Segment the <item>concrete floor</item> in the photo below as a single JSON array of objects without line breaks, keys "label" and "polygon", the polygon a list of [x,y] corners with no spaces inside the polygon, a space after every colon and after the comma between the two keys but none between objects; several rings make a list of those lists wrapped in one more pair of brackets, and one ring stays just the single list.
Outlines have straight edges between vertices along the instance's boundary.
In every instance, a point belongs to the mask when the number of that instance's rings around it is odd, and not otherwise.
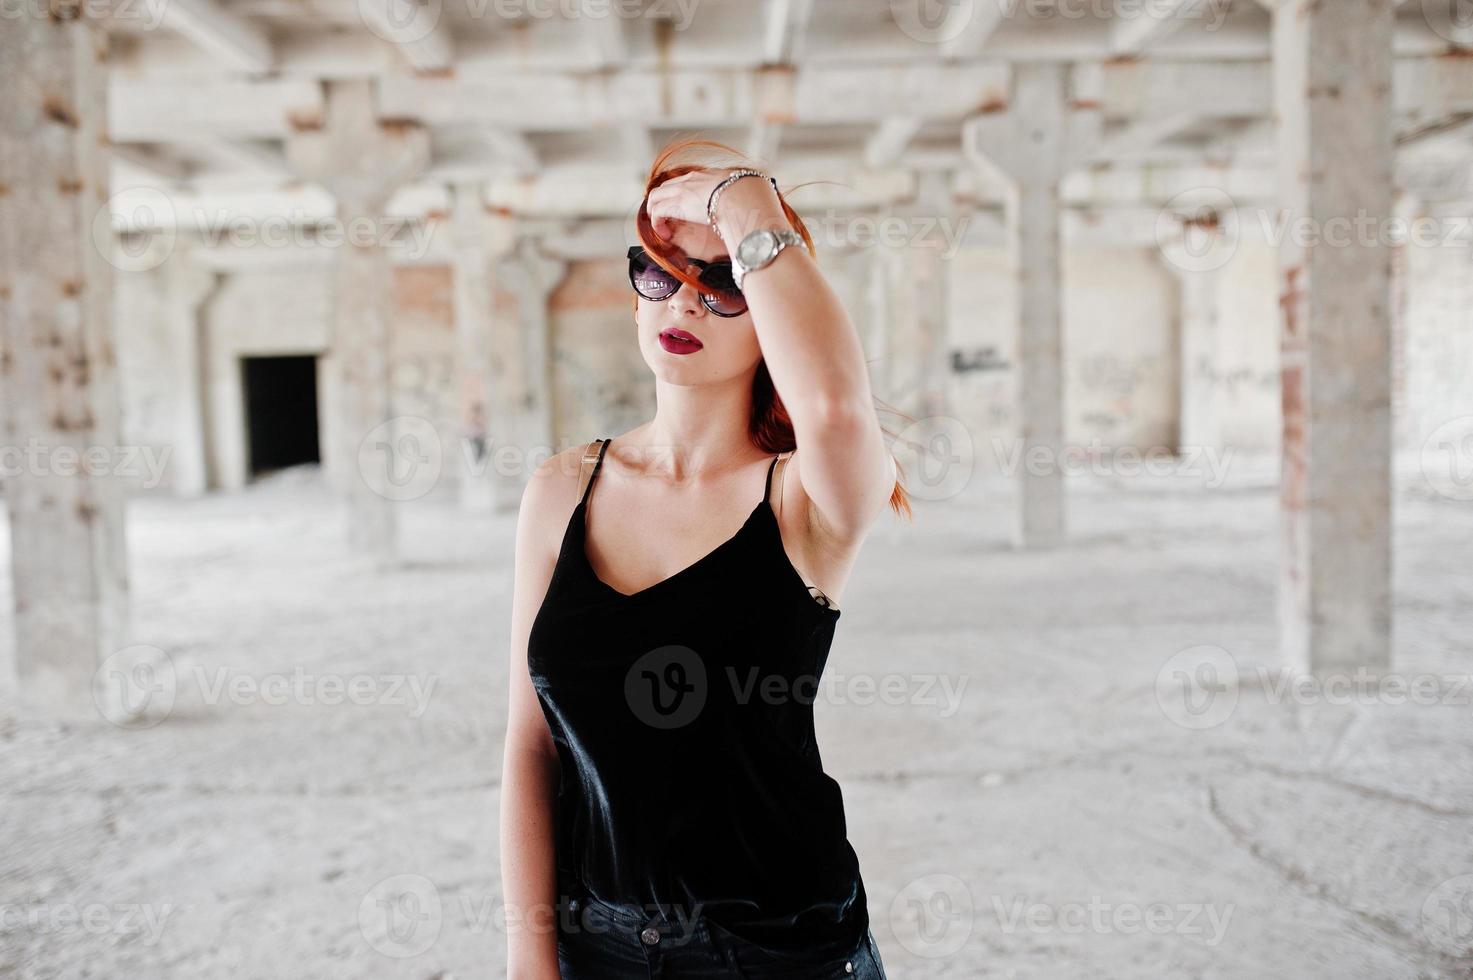
[{"label": "concrete floor", "polygon": [[[1274,687],[1277,526],[1273,465],[1241,461],[1218,490],[1189,477],[1078,478],[1071,490],[1072,544],[1050,552],[1016,553],[1006,543],[1013,500],[1006,481],[974,481],[964,501],[919,505],[915,524],[882,519],[848,588],[817,723],[826,765],[841,783],[878,941],[891,977],[1467,978],[1473,955],[1473,686],[1459,686],[1473,664],[1473,507],[1405,482],[1396,526],[1396,669],[1435,684],[1407,703],[1333,690],[1285,695]],[[342,552],[340,517],[311,470],[293,470],[237,494],[189,501],[142,497],[129,506],[137,642],[167,651],[179,685],[171,715],[155,727],[123,731],[94,715],[48,723],[7,709],[0,722],[0,977],[475,978],[501,976],[504,945],[498,893],[497,799],[504,706],[512,517],[466,517],[444,502],[405,506],[403,568],[381,576],[358,571]],[[294,676],[361,678],[360,703],[324,704],[328,691],[204,694],[196,686]],[[422,904],[400,906],[413,930],[386,934],[379,898],[406,883]],[[863,684],[893,675],[901,696],[872,699]],[[1182,676],[1202,678],[1199,702],[1183,701]]]}]

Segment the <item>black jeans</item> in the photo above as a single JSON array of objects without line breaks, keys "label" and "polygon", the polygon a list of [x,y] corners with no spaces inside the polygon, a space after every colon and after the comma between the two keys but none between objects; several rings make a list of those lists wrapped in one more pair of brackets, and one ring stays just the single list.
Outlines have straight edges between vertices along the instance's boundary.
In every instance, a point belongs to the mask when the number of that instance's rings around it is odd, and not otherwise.
[{"label": "black jeans", "polygon": [[557,948],[561,980],[714,980],[719,977],[779,980],[887,980],[875,941],[869,929],[853,951],[815,963],[777,955],[747,943],[703,916],[689,917],[601,901],[576,882],[564,889],[565,907],[559,909]]}]

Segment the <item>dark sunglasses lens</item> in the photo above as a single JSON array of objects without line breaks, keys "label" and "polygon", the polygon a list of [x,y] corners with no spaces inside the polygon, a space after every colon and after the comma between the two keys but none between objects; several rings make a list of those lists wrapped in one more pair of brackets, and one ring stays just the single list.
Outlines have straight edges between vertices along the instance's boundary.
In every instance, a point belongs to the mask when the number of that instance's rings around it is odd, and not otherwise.
[{"label": "dark sunglasses lens", "polygon": [[747,309],[745,298],[737,288],[732,277],[730,262],[719,262],[706,268],[701,275],[702,282],[711,288],[706,301],[709,309],[718,315],[729,316],[739,315]]},{"label": "dark sunglasses lens", "polygon": [[666,299],[678,290],[680,282],[646,256],[630,258],[630,280],[636,291],[646,299],[657,300]]}]

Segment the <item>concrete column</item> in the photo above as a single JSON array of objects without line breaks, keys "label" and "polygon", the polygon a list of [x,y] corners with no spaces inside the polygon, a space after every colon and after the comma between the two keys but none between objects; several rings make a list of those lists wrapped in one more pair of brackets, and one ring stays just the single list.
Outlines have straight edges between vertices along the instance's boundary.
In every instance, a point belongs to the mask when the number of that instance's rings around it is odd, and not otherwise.
[{"label": "concrete column", "polygon": [[950,269],[944,237],[934,231],[939,219],[951,219],[952,201],[947,173],[927,170],[917,175],[916,188],[911,199],[892,207],[880,219],[889,230],[905,229],[907,245],[898,249],[882,244],[875,247],[886,254],[884,298],[889,304],[881,325],[890,335],[886,357],[888,398],[900,409],[920,419],[944,413],[947,407]]},{"label": "concrete column", "polygon": [[329,416],[324,464],[348,502],[349,544],[355,552],[389,561],[396,551],[396,518],[392,491],[400,467],[395,455],[401,448],[394,435],[390,381],[390,325],[392,317],[392,260],[382,241],[385,208],[394,191],[421,172],[429,161],[428,133],[417,125],[380,123],[376,115],[370,80],[325,82],[325,116],[321,128],[293,134],[286,143],[290,161],[305,177],[323,185],[336,200],[338,218],[348,231],[347,242],[339,248],[334,270],[335,295],[329,358],[334,383],[326,407]]},{"label": "concrete column", "polygon": [[172,357],[170,365],[176,397],[175,408],[175,438],[170,450],[169,468],[172,472],[174,494],[181,496],[198,496],[210,487],[208,457],[208,408],[205,383],[206,371],[205,325],[201,317],[208,300],[219,286],[219,273],[201,266],[189,250],[177,249],[163,266],[164,294]]},{"label": "concrete column", "polygon": [[461,436],[454,456],[460,477],[460,501],[469,510],[490,509],[495,502],[495,474],[491,418],[500,386],[492,383],[498,372],[495,342],[495,266],[512,245],[513,219],[489,213],[484,206],[480,182],[461,183],[453,189],[454,293],[457,347],[458,417]]},{"label": "concrete column", "polygon": [[535,462],[556,451],[552,391],[552,350],[548,301],[567,272],[567,263],[542,253],[533,238],[522,238],[513,251],[496,266],[499,280],[515,298],[517,324],[506,333],[515,340],[516,350],[504,363],[504,373],[496,380],[504,395],[497,399],[497,407],[506,406],[506,413],[494,412],[492,427],[500,446],[508,439],[527,463],[516,471],[496,472],[496,508],[505,511],[515,510]]},{"label": "concrete column", "polygon": [[892,312],[894,305],[895,286],[901,275],[899,250],[878,241],[869,251],[865,296],[867,331],[866,349],[874,364],[873,371],[877,381],[884,379],[885,385],[875,384],[876,390],[885,391],[885,397],[889,399],[889,366],[892,347]]},{"label": "concrete column", "polygon": [[888,355],[885,361],[887,398],[896,408],[920,419],[943,413],[946,405],[946,349],[949,270],[941,248],[928,243],[894,250],[880,245],[879,249],[889,253],[885,259],[887,315],[881,326],[888,331]]},{"label": "concrete column", "polygon": [[1097,102],[1075,107],[1069,94],[1069,67],[1063,64],[1023,62],[1014,66],[1012,101],[1004,110],[975,116],[964,124],[964,148],[972,160],[1009,184],[1008,215],[1009,239],[1018,277],[1020,445],[1014,462],[1018,476],[1019,512],[1014,538],[1018,546],[1046,546],[1060,542],[1066,534],[1062,461],[1064,445],[1060,185],[1065,175],[1098,142],[1101,122]]},{"label": "concrete column", "polygon": [[13,84],[0,104],[0,172],[7,187],[0,195],[0,389],[3,393],[5,496],[10,528],[14,618],[16,665],[3,665],[0,675],[18,675],[23,696],[41,703],[90,704],[89,689],[99,662],[121,648],[127,629],[128,582],[125,543],[125,493],[116,471],[121,460],[110,233],[93,236],[99,213],[104,230],[109,199],[105,91],[107,44],[101,26],[71,7],[48,13],[45,4],[34,15],[10,18],[0,31],[0,61]]},{"label": "concrete column", "polygon": [[1193,268],[1190,263],[1174,257],[1170,250],[1162,251],[1163,264],[1174,276],[1178,285],[1178,388],[1179,400],[1178,451],[1206,447],[1220,448],[1222,441],[1222,424],[1219,401],[1221,372],[1219,342],[1219,324],[1217,290],[1219,281],[1218,270]]},{"label": "concrete column", "polygon": [[1315,235],[1290,233],[1279,248],[1283,419],[1281,613],[1282,653],[1289,668],[1318,673],[1390,665],[1391,391],[1391,251],[1380,235],[1392,213],[1393,131],[1392,106],[1392,3],[1388,0],[1325,4],[1312,0],[1284,0],[1274,9],[1272,30],[1282,203],[1290,230],[1307,221]]}]

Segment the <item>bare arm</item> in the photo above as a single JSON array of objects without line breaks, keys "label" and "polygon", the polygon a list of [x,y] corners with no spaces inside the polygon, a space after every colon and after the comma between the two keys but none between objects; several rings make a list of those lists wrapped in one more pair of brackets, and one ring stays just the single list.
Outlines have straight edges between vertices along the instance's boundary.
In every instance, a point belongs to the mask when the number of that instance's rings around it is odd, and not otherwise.
[{"label": "bare arm", "polygon": [[[788,247],[766,268],[753,271],[744,279],[743,290],[768,370],[793,422],[797,445],[802,450],[801,485],[811,506],[810,523],[836,546],[856,546],[888,501],[895,482],[895,471],[876,416],[863,351],[856,329],[836,293],[804,247]],[[717,225],[724,241],[733,250],[747,232],[760,228],[790,228],[769,182],[749,177],[732,183],[722,194],[717,207]]]},{"label": "bare arm", "polygon": [[551,734],[531,682],[527,664],[527,644],[531,625],[547,589],[556,560],[557,502],[571,492],[560,490],[558,483],[567,481],[560,456],[541,465],[524,492],[517,522],[509,674],[509,703],[502,776],[500,818],[501,873],[507,920],[508,980],[559,980],[556,952],[556,876],[554,828],[554,806],[559,778],[559,763]]}]

